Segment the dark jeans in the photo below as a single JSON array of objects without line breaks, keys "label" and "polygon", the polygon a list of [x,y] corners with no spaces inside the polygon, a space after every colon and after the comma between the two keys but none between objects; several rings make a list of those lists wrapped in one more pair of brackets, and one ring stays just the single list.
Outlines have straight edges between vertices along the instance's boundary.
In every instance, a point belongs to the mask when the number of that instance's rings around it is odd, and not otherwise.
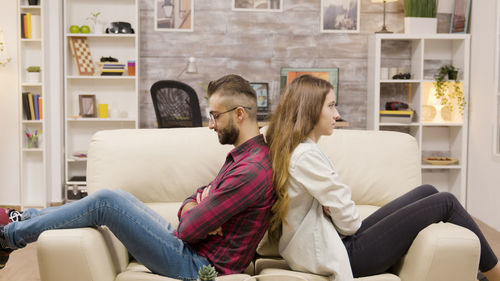
[{"label": "dark jeans", "polygon": [[479,269],[484,272],[490,270],[497,264],[498,260],[476,223],[458,201],[454,195],[446,192],[438,192],[432,185],[422,185],[382,207],[364,220],[359,230],[353,235],[343,239],[349,256],[352,270],[355,277],[367,276],[386,272],[403,257],[420,231],[431,224],[439,222],[449,222],[466,228],[472,231],[478,236],[481,246],[481,252]]}]

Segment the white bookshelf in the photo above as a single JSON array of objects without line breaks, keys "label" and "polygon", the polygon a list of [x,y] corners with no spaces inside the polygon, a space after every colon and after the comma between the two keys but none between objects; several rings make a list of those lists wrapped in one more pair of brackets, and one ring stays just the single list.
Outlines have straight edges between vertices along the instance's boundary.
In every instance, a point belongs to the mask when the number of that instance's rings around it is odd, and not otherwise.
[{"label": "white bookshelf", "polygon": [[[138,0],[64,0],[64,28],[65,114],[65,179],[66,187],[65,194],[70,190],[86,190],[86,182],[80,178],[86,176],[86,159],[72,157],[76,153],[87,153],[92,135],[98,131],[128,128],[138,128],[139,108],[138,92],[139,60],[139,29]],[[127,66],[128,61],[135,61],[135,75],[128,75],[127,68],[122,76],[100,76],[97,72],[93,75],[80,75],[77,70],[73,59],[69,43],[71,37],[86,37],[94,64],[100,61],[101,57],[114,57]],[[69,33],[70,25],[89,25],[93,32],[93,27],[87,17],[96,12],[101,12],[99,18],[104,24],[104,28],[108,27],[111,22],[121,21],[130,23],[135,32],[134,34],[125,34]],[[79,116],[79,95],[95,95],[97,104],[108,104],[108,118],[91,118]]]},{"label": "white bookshelf", "polygon": [[[467,146],[469,83],[470,34],[435,34],[421,35],[399,34],[375,34],[369,40],[368,79],[367,128],[373,130],[388,130],[404,132],[414,136],[417,140],[422,161],[422,182],[435,185],[439,190],[451,192],[465,205],[466,197]],[[452,112],[451,117],[443,118],[440,113],[442,107],[434,97],[434,74],[438,73],[440,67],[447,64],[451,64],[459,68],[459,75],[460,87],[464,92],[466,104],[462,117],[456,110]],[[407,103],[414,112],[411,123],[380,123],[380,110],[385,110],[385,102],[396,101]],[[408,80],[400,79],[381,79],[381,68],[403,68],[412,75]],[[433,165],[425,163],[422,158],[431,156],[447,157],[459,159],[457,164],[443,165]],[[434,119],[423,121],[423,107],[431,106],[437,110]]]},{"label": "white bookshelf", "polygon": [[496,43],[495,74],[495,90],[493,94],[494,110],[494,117],[493,142],[493,152],[496,157],[500,157],[500,4],[496,3],[497,7],[496,8],[497,12],[496,13]]},{"label": "white bookshelf", "polygon": [[[46,0],[40,0],[38,5],[29,6],[26,0],[17,0],[17,14],[18,22],[17,36],[19,42],[18,47],[19,61],[19,75],[20,79],[18,95],[18,103],[20,107],[19,126],[20,141],[19,145],[20,149],[20,196],[19,200],[21,209],[32,208],[43,208],[48,206],[49,196],[48,181],[47,177],[48,173],[47,163],[48,149],[46,136],[47,128],[46,116],[47,106],[47,99],[51,98],[46,91],[45,47],[46,43],[44,30],[45,28]],[[23,93],[28,93],[39,95],[42,99],[42,103],[38,106],[42,106],[42,117],[38,120],[28,120],[25,111],[23,103]],[[21,14],[32,14],[32,38],[22,38],[22,33]],[[29,66],[40,66],[41,70],[40,81],[33,82],[28,80],[26,69]],[[38,131],[39,135],[38,146],[28,147],[28,140],[25,134],[26,129],[32,133]],[[40,33],[34,31],[39,28]]]}]

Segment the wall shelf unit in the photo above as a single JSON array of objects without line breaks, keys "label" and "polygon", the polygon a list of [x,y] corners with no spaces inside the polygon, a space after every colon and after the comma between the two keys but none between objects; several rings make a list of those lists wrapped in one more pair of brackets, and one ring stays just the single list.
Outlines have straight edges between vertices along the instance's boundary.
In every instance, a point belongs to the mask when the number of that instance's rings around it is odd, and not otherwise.
[{"label": "wall shelf unit", "polygon": [[[467,117],[469,94],[469,74],[470,34],[438,34],[420,35],[398,34],[375,34],[369,40],[368,81],[367,128],[373,130],[387,130],[404,132],[414,136],[417,140],[422,161],[422,182],[435,185],[439,190],[451,192],[465,205],[466,199],[467,145]],[[435,96],[434,77],[439,72],[440,66],[451,64],[459,69],[459,88],[463,91],[466,104],[462,116],[458,111],[456,102],[452,103],[454,109],[443,106]],[[385,103],[394,101],[402,102],[408,104],[413,113],[410,123],[380,122],[380,111],[385,109]],[[458,164],[444,165],[432,165],[424,162],[423,157],[446,157],[458,159]],[[382,73],[391,68],[401,70],[412,75],[408,80],[382,77]]]},{"label": "wall shelf unit", "polygon": [[[43,208],[48,206],[49,199],[47,158],[49,154],[46,136],[47,128],[46,116],[47,106],[47,99],[51,97],[46,93],[45,62],[45,47],[46,43],[44,30],[45,26],[46,0],[40,0],[38,5],[29,6],[27,0],[17,0],[18,35],[19,71],[20,83],[18,95],[18,103],[20,107],[19,125],[20,143],[20,206],[21,210],[28,208]],[[41,70],[39,77],[34,81],[29,76],[26,70],[30,66],[39,66]],[[32,134],[37,132],[39,136],[37,142],[31,143],[27,136],[28,132]]]},{"label": "wall shelf unit", "polygon": [[[138,68],[129,74],[127,65],[129,61],[134,61],[137,67],[139,63],[139,29],[138,0],[64,0],[64,32],[65,104],[65,199],[75,199],[77,192],[86,190],[86,168],[87,162],[85,157],[74,157],[75,154],[86,154],[92,135],[101,130],[106,130],[138,128],[139,109],[138,88]],[[94,68],[94,75],[82,75],[78,70],[69,44],[73,37],[85,37],[87,41]],[[107,104],[107,117],[81,117],[79,95],[95,95],[96,105]],[[100,12],[98,19],[106,28],[112,22],[129,22],[136,33],[132,34],[108,34],[101,30],[96,30],[87,17],[96,12]],[[97,64],[102,57],[112,57],[118,59],[119,63],[126,65],[123,75],[101,76]],[[89,25],[92,33],[68,33],[72,25]]]}]

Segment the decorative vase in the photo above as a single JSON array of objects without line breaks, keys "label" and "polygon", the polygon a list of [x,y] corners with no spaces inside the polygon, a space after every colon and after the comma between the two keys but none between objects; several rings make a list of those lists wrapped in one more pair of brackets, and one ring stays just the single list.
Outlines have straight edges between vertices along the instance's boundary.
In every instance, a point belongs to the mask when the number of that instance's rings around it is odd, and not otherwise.
[{"label": "decorative vase", "polygon": [[433,34],[437,33],[437,18],[417,17],[405,17],[404,20],[404,29],[406,34]]},{"label": "decorative vase", "polygon": [[104,30],[104,25],[101,23],[98,22],[94,24],[94,33],[97,34],[103,34]]}]

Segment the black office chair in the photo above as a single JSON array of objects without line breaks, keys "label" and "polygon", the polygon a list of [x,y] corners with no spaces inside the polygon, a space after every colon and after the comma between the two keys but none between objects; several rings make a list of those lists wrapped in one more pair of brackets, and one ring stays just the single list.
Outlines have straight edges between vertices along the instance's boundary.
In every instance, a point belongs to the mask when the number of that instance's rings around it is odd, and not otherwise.
[{"label": "black office chair", "polygon": [[169,80],[161,80],[153,84],[150,91],[159,128],[192,127],[202,127],[202,120],[198,97],[194,89],[188,85],[179,81]]}]

